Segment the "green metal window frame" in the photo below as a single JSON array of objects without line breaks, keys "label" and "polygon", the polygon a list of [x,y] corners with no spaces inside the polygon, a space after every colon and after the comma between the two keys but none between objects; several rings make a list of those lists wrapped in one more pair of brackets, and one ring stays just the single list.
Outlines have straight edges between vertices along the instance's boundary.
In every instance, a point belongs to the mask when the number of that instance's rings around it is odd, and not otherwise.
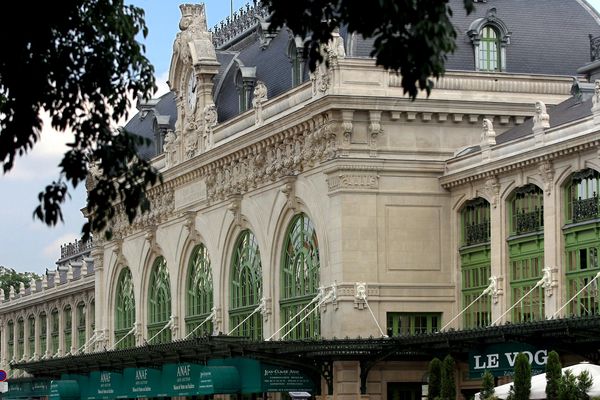
[{"label": "green metal window frame", "polygon": [[73,344],[72,339],[73,339],[72,324],[72,310],[70,304],[63,309],[63,315],[64,327],[63,325],[64,332],[65,350],[64,348],[65,353],[70,351]]},{"label": "green metal window frame", "polygon": [[40,329],[40,349],[41,355],[45,355],[47,348],[47,316],[45,312],[42,312],[39,317]]},{"label": "green metal window frame", "polygon": [[[147,326],[148,340],[152,339],[151,344],[171,342],[171,329],[164,329],[159,335],[158,333],[168,322],[171,315],[171,296],[169,275],[166,260],[162,257],[158,257],[155,261],[153,265],[150,277],[150,282],[148,294],[148,322]],[[154,339],[151,338],[158,334]]]},{"label": "green metal window frame", "polygon": [[[543,238],[533,243],[509,243],[510,247],[524,246],[528,244],[534,246],[541,247],[540,251],[528,253],[523,252],[510,258],[510,270],[511,304],[515,303],[536,285],[543,275],[544,258],[543,247]],[[544,311],[545,303],[544,289],[540,286],[534,290],[517,305],[512,309],[512,322],[525,322],[545,319],[545,315]],[[519,252],[515,248],[514,252]]]},{"label": "green metal window frame", "polygon": [[35,317],[32,313],[28,318],[28,352],[30,357],[32,357],[35,353],[35,341],[36,337],[35,330]]},{"label": "green metal window frame", "polygon": [[508,208],[510,225],[510,235],[519,235],[534,232],[543,231],[544,222],[543,211],[543,201],[544,195],[542,190],[533,184],[529,184],[516,189],[511,197],[510,203],[510,207]]},{"label": "green metal window frame", "polygon": [[592,220],[600,218],[600,206],[599,202],[600,184],[600,172],[590,169],[584,169],[573,174],[570,182],[565,191],[565,219],[567,223],[574,223]]},{"label": "green metal window frame", "polygon": [[[466,307],[480,295],[489,285],[489,278],[491,274],[490,249],[489,245],[482,245],[480,246],[465,248],[460,250],[461,262],[462,290],[462,308]],[[464,328],[487,327],[491,322],[491,305],[490,296],[487,295],[482,297],[465,311],[463,315],[463,324]]]},{"label": "green metal window frame", "polygon": [[86,343],[86,311],[84,302],[77,303],[77,338],[78,342],[76,347],[78,348],[82,346]]},{"label": "green metal window frame", "polygon": [[437,332],[441,326],[442,313],[421,313],[391,312],[386,312],[387,326],[387,335],[391,337],[394,336],[413,335]]},{"label": "green metal window frame", "polygon": [[481,38],[479,46],[479,70],[492,72],[501,70],[501,53],[500,34],[497,29],[490,25],[485,25],[481,31]]},{"label": "green metal window frame", "polygon": [[490,205],[488,201],[482,198],[477,198],[467,202],[463,207],[461,213],[461,240],[462,246],[468,246],[486,243],[490,242]]},{"label": "green metal window frame", "polygon": [[[309,304],[318,292],[320,281],[320,264],[318,240],[314,226],[306,214],[300,213],[293,218],[288,227],[283,248],[281,267],[281,277],[280,312],[282,325],[289,323],[284,334],[290,339],[297,339],[318,338],[320,334],[320,310],[313,311],[310,307],[302,313],[296,316],[299,312]],[[288,331],[298,323],[302,318],[306,318],[300,324],[291,331]],[[306,317],[309,311],[311,316]],[[292,322],[288,322],[293,318]]]},{"label": "green metal window frame", "polygon": [[[186,324],[186,333],[190,333],[209,316],[212,311],[213,305],[213,285],[212,270],[209,256],[206,247],[202,244],[194,247],[188,264],[187,287],[187,311],[185,320]],[[208,321],[194,332],[194,336],[201,336],[210,335],[213,330],[213,326],[212,321]]]},{"label": "green metal window frame", "polygon": [[129,334],[135,323],[135,305],[134,286],[130,268],[124,267],[121,271],[118,278],[115,299],[115,320],[114,339],[117,344],[116,348],[121,349],[135,347],[135,335]]},{"label": "green metal window frame", "polygon": [[8,347],[8,359],[10,360],[14,358],[15,335],[14,332],[14,324],[13,320],[11,320],[7,323],[8,337],[7,345]]},{"label": "green metal window frame", "polygon": [[[595,223],[590,226],[580,226],[565,233],[566,270],[567,298],[571,298],[590,282],[600,270],[599,260],[600,244],[600,224]],[[589,286],[572,301],[568,305],[569,314],[575,316],[598,314],[600,311],[600,297],[598,294],[598,286],[600,283],[596,281]]]},{"label": "green metal window frame", "polygon": [[20,360],[23,358],[25,346],[24,340],[24,336],[25,326],[24,320],[21,316],[17,322],[17,359]]},{"label": "green metal window frame", "polygon": [[[234,251],[232,259],[230,278],[230,301],[229,318],[230,329],[234,328],[250,315],[260,303],[262,295],[262,267],[259,248],[254,234],[249,230],[244,230],[239,236],[234,247]],[[256,312],[231,334],[237,336],[245,336],[257,340],[262,339],[262,315]]]},{"label": "green metal window frame", "polygon": [[50,351],[51,355],[56,354],[59,348],[59,328],[60,330],[59,321],[59,314],[58,309],[54,309],[51,313],[50,324],[51,322],[51,346]]}]

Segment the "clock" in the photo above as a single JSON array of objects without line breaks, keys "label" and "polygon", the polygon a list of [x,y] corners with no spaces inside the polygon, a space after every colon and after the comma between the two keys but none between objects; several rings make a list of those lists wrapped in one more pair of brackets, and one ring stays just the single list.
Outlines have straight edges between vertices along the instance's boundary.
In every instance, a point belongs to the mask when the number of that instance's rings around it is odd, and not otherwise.
[{"label": "clock", "polygon": [[186,92],[188,108],[193,111],[195,109],[197,97],[196,89],[197,87],[197,82],[196,77],[194,73],[191,73],[188,80],[187,90]]}]

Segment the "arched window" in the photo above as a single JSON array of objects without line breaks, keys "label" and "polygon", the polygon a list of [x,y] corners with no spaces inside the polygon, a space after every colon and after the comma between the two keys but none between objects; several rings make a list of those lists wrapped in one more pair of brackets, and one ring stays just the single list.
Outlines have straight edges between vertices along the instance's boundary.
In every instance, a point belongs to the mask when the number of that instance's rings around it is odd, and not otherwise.
[{"label": "arched window", "polygon": [[511,196],[509,209],[510,235],[507,241],[509,252],[509,274],[511,291],[510,295],[512,306],[512,322],[522,322],[543,319],[545,315],[544,310],[544,289],[540,287],[534,288],[543,275],[544,258],[543,213],[543,191],[535,185],[529,184],[516,189]]},{"label": "arched window", "polygon": [[[465,307],[475,300],[488,286],[491,268],[490,253],[490,204],[484,198],[477,198],[466,203],[461,212],[461,221],[462,241],[463,245],[460,249],[462,286],[462,307]],[[491,304],[488,296],[483,296],[468,308],[464,315],[464,327],[468,328],[486,326],[490,324],[491,310]]]},{"label": "arched window", "polygon": [[21,360],[23,358],[24,352],[24,332],[25,328],[24,324],[24,320],[22,317],[18,319],[17,324],[18,343],[17,352],[17,360]]},{"label": "arched window", "polygon": [[565,219],[566,224],[563,229],[565,247],[566,269],[567,298],[571,298],[577,294],[576,298],[570,302],[568,307],[570,315],[585,315],[598,314],[600,310],[600,299],[598,295],[598,282],[587,285],[600,270],[599,254],[600,250],[600,229],[597,224],[600,217],[599,209],[600,173],[590,168],[574,173],[565,191]]},{"label": "arched window", "polygon": [[53,309],[51,313],[51,342],[50,355],[53,356],[57,354],[59,347],[59,328],[60,330],[59,321],[59,313],[57,309]]},{"label": "arched window", "polygon": [[163,329],[168,322],[171,315],[171,297],[169,277],[166,261],[163,257],[158,257],[154,263],[151,272],[149,289],[148,294],[148,323],[147,327],[149,343],[163,343],[171,341],[171,329]]},{"label": "arched window", "polygon": [[84,301],[77,304],[77,336],[78,340],[76,348],[81,348],[86,342],[86,313]]},{"label": "arched window", "polygon": [[567,222],[579,222],[594,219],[599,217],[599,201],[598,194],[600,191],[600,173],[591,169],[585,169],[572,175],[571,181],[567,187],[566,196],[566,218]]},{"label": "arched window", "polygon": [[479,18],[472,22],[467,33],[473,43],[475,59],[475,69],[481,71],[506,71],[506,48],[510,41],[511,32],[501,19],[496,16],[496,8],[491,8],[487,13],[485,17]]},{"label": "arched window", "polygon": [[200,328],[196,329],[210,315],[213,305],[213,284],[210,260],[205,246],[202,243],[194,248],[192,255],[189,261],[187,283],[187,302],[186,325],[186,330],[188,334],[194,331],[193,335],[197,336],[210,335],[213,329],[211,321],[204,323]]},{"label": "arched window", "polygon": [[40,343],[40,353],[39,355],[40,357],[46,354],[47,348],[47,317],[45,312],[42,312],[39,317],[40,329],[39,327]]},{"label": "arched window", "polygon": [[126,348],[135,346],[135,336],[130,332],[135,322],[135,308],[134,287],[131,274],[129,268],[125,267],[120,273],[117,284],[115,303],[115,324],[114,339],[118,349]]},{"label": "arched window", "polygon": [[236,58],[234,60],[237,70],[234,76],[234,83],[238,92],[239,106],[239,112],[242,113],[250,109],[252,102],[252,97],[254,86],[256,82],[256,67],[246,67],[240,59]]},{"label": "arched window", "polygon": [[481,34],[481,41],[479,47],[479,70],[484,71],[501,71],[501,60],[499,34],[495,28],[489,25],[483,27]]},{"label": "arched window", "polygon": [[304,60],[302,54],[303,49],[301,45],[301,40],[298,38],[291,38],[288,47],[288,56],[291,62],[292,82],[293,87],[300,85],[303,81],[304,73]]},{"label": "arched window", "polygon": [[71,351],[72,343],[72,311],[71,306],[66,306],[63,311],[64,315],[63,313],[64,318],[63,319],[64,323],[63,327],[64,331],[64,338],[65,342],[64,353],[67,353]]},{"label": "arched window", "polygon": [[[309,304],[318,292],[320,265],[318,243],[317,236],[313,224],[305,214],[299,214],[293,218],[289,226],[284,244],[281,268],[281,293],[280,308],[282,325],[289,323],[281,334],[290,339],[318,338],[320,334],[320,316],[318,308],[314,312],[310,306],[304,313],[297,314]],[[307,312],[311,312],[310,316],[306,317]],[[298,324],[301,319],[305,320]]]},{"label": "arched window", "polygon": [[[230,294],[230,330],[233,335],[249,337],[253,339],[262,339],[262,315],[258,312],[249,317],[260,303],[262,295],[262,269],[258,245],[255,237],[248,229],[241,233],[236,242],[232,259]],[[231,330],[240,324],[243,323],[234,331]]]},{"label": "arched window", "polygon": [[8,337],[8,343],[7,341],[8,348],[8,352],[7,356],[9,360],[15,359],[14,358],[15,334],[14,333],[14,324],[13,320],[11,320],[7,323]]},{"label": "arched window", "polygon": [[28,318],[28,353],[30,358],[34,356],[36,352],[35,351],[35,341],[36,337],[35,330],[35,317],[32,313]]}]

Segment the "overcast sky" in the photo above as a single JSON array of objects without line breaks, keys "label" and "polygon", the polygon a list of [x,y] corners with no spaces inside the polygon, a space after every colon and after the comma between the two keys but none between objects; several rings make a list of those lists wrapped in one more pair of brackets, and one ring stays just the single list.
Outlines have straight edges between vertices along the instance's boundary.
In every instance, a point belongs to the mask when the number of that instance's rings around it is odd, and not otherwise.
[{"label": "overcast sky", "polygon": [[[6,175],[0,175],[0,265],[14,268],[19,271],[31,271],[42,274],[46,269],[53,269],[60,254],[60,245],[70,242],[79,237],[84,220],[79,210],[85,205],[85,191],[83,185],[71,191],[71,199],[62,207],[66,222],[51,228],[32,218],[32,213],[37,204],[37,195],[49,183],[58,178],[58,163],[66,148],[64,144],[69,140],[69,134],[54,132],[49,128],[45,128],[38,143],[31,152],[16,161],[12,171]],[[180,17],[179,4],[197,2],[193,0],[177,1],[151,0],[126,0],[127,3],[138,5],[145,10],[149,34],[146,40],[147,55],[155,68],[160,95],[167,90],[166,79],[170,62],[173,41],[177,32]],[[205,0],[209,28],[213,26],[230,14],[230,1],[225,0]],[[244,0],[234,0],[234,11],[248,2]],[[600,0],[589,0],[589,4],[600,10]]]}]

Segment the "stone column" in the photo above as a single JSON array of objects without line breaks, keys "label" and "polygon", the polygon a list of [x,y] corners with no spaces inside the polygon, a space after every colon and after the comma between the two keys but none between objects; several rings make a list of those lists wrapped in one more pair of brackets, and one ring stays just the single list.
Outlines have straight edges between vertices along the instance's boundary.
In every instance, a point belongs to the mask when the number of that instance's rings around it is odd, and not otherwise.
[{"label": "stone column", "polygon": [[8,337],[6,321],[2,321],[2,322],[0,326],[1,341],[0,346],[0,364],[5,371],[9,360],[8,359],[7,351],[8,345]]},{"label": "stone column", "polygon": [[58,310],[58,317],[59,315],[58,322],[59,328],[58,345],[58,349],[57,353],[61,356],[64,355],[65,351],[65,344],[64,321],[65,317],[64,312],[64,307],[61,305]]},{"label": "stone column", "polygon": [[23,339],[23,350],[22,348],[23,359],[29,359],[29,340],[28,342],[29,336],[29,325],[30,321],[27,314],[25,314],[23,320],[23,328],[24,332]]},{"label": "stone column", "polygon": [[41,344],[40,341],[41,328],[40,327],[41,321],[39,313],[35,313],[35,329],[34,334],[35,334],[34,355],[35,359],[39,359],[42,353],[42,349],[40,349]]},{"label": "stone column", "polygon": [[46,343],[45,356],[48,357],[51,355],[51,348],[52,338],[51,334],[52,330],[52,320],[51,322],[52,309],[50,306],[46,311]]},{"label": "stone column", "polygon": [[77,306],[78,302],[74,300],[74,304],[71,304],[71,346],[65,350],[74,355],[77,349],[76,341],[78,336],[78,311]]},{"label": "stone column", "polygon": [[544,268],[548,268],[550,272],[551,285],[544,285],[544,298],[545,304],[544,311],[546,318],[552,317],[555,312],[562,306],[560,292],[558,289],[558,283],[559,277],[563,275],[565,271],[559,271],[558,266],[560,265],[561,251],[561,236],[562,234],[560,216],[561,216],[559,200],[561,192],[554,187],[554,170],[551,162],[546,161],[539,165],[539,172],[544,183],[544,199],[543,203],[544,213]]},{"label": "stone column", "polygon": [[18,321],[18,317],[14,316],[16,317],[12,320],[14,321],[13,328],[14,335],[13,348],[13,354],[9,356],[11,359],[18,360],[18,347],[19,349],[18,340],[18,325],[19,325]]},{"label": "stone column", "polygon": [[[503,262],[504,258],[505,240],[504,228],[505,228],[504,207],[502,199],[500,199],[500,185],[496,177],[486,180],[485,188],[490,204],[490,263],[491,265],[490,276],[496,277],[497,287],[497,291],[491,293],[491,323],[497,320],[510,305],[507,304],[506,297],[499,295],[506,291],[505,284]],[[505,315],[498,323],[502,323],[507,320]]]}]

